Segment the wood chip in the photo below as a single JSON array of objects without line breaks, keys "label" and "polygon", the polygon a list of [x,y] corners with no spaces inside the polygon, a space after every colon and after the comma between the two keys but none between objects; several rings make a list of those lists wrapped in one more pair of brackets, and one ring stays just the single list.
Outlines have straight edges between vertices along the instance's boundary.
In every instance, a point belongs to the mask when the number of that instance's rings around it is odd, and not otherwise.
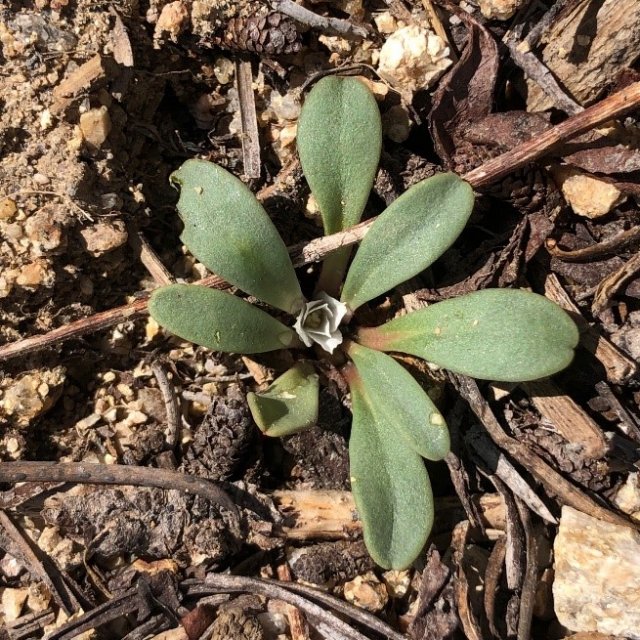
[{"label": "wood chip", "polygon": [[253,79],[251,63],[249,60],[237,60],[236,65],[236,79],[242,130],[242,146],[244,173],[247,178],[259,178],[261,171],[260,148],[255,100],[253,85]]},{"label": "wood chip", "polygon": [[567,441],[581,445],[584,457],[588,459],[602,459],[609,448],[603,432],[595,421],[570,397],[565,394],[556,383],[549,379],[545,379],[522,384],[524,388],[529,395],[534,405],[544,418],[550,422]]},{"label": "wood chip", "polygon": [[634,375],[637,369],[637,363],[596,330],[590,326],[582,316],[579,309],[564,289],[555,274],[550,274],[546,277],[544,285],[545,295],[570,313],[578,325],[581,332],[581,345],[594,355],[604,367],[607,373],[607,379],[612,383],[621,384]]},{"label": "wood chip", "polygon": [[[640,49],[640,3],[636,0],[604,0],[594,4],[591,0],[582,0],[568,6],[560,12],[542,38],[546,45],[542,53],[542,60],[562,85],[579,104],[586,105],[597,99],[616,77],[620,70],[634,63]],[[553,106],[552,102],[535,82],[528,82],[527,109],[531,111],[545,111]]]},{"label": "wood chip", "polygon": [[97,54],[86,62],[77,68],[57,86],[52,90],[53,102],[49,108],[52,114],[57,115],[61,114],[73,101],[77,97],[83,92],[95,87],[99,80],[105,81],[107,77],[107,71],[105,61],[101,55]]}]

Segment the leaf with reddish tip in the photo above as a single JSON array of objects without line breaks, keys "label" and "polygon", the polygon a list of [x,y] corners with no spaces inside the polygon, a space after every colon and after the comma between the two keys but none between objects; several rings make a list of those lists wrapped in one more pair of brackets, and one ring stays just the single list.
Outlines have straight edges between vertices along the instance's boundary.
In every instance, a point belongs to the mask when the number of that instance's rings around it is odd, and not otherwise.
[{"label": "leaf with reddish tip", "polygon": [[360,329],[357,339],[360,344],[383,351],[396,351],[412,354],[451,371],[482,379],[517,382],[537,379],[554,374],[571,364],[579,338],[578,330],[569,315],[557,305],[540,295],[521,290],[488,289],[438,303],[395,319],[379,327]]},{"label": "leaf with reddish tip", "polygon": [[262,310],[237,297],[225,292],[196,285],[176,284],[162,287],[153,291],[149,304],[150,314],[160,325],[182,338],[217,351],[245,354],[266,352],[300,345],[295,332]]}]

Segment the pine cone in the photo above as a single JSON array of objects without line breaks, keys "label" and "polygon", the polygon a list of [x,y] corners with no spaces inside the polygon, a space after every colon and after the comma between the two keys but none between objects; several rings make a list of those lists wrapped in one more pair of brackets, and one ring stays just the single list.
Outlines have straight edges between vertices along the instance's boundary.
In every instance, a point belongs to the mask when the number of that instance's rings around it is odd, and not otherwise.
[{"label": "pine cone", "polygon": [[195,0],[192,9],[192,24],[193,32],[198,35],[205,46],[215,46],[234,51],[243,51],[273,55],[293,53],[300,49],[301,44],[295,22],[283,14],[272,10],[263,2],[255,0]]},{"label": "pine cone", "polygon": [[251,614],[245,613],[241,608],[229,608],[231,609],[222,610],[211,627],[211,640],[264,640],[264,631],[256,617]]},{"label": "pine cone", "polygon": [[228,49],[273,55],[293,53],[297,52],[301,46],[298,32],[294,23],[283,14],[276,11],[265,13],[264,9],[260,14],[246,17],[240,17],[230,20],[222,34],[214,42],[220,46]]},{"label": "pine cone", "polygon": [[226,393],[215,398],[202,422],[195,430],[193,439],[184,455],[183,465],[193,474],[202,475],[215,480],[227,479],[235,473],[244,459],[244,454],[254,437],[256,429],[250,415],[244,391],[236,384],[227,387]]}]

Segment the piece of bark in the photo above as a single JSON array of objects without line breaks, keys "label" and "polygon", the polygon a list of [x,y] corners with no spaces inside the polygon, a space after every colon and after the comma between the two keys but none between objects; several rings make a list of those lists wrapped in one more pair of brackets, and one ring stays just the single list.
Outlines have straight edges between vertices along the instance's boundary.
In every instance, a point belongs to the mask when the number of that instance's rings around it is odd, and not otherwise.
[{"label": "piece of bark", "polygon": [[253,82],[251,61],[246,60],[237,60],[236,65],[236,78],[242,130],[242,148],[244,173],[247,178],[260,178],[261,169],[260,146]]},{"label": "piece of bark", "polygon": [[409,636],[415,640],[446,639],[458,626],[458,620],[455,610],[451,602],[453,576],[448,566],[442,562],[437,549],[432,545],[427,553],[427,560],[422,575],[418,595],[418,602],[414,617],[408,628]]},{"label": "piece of bark", "polygon": [[[560,14],[542,38],[546,45],[542,53],[542,60],[571,96],[582,105],[592,104],[615,81],[617,74],[636,60],[640,53],[640,3],[636,0],[584,0],[576,4],[570,5]],[[552,101],[535,82],[528,81],[527,110],[532,111],[545,111],[553,106]]]},{"label": "piece of bark", "polygon": [[590,326],[582,316],[578,307],[566,292],[555,274],[549,274],[546,278],[544,284],[545,295],[572,315],[577,322],[581,333],[581,345],[596,357],[606,370],[608,380],[613,383],[621,384],[636,373],[637,365],[634,361],[594,328]]},{"label": "piece of bark", "polygon": [[105,82],[108,74],[105,60],[99,53],[74,70],[55,87],[52,92],[53,102],[49,108],[52,114],[57,115],[61,114],[82,92],[87,91],[91,88],[96,88],[98,81]]},{"label": "piece of bark", "polygon": [[583,456],[588,459],[601,459],[607,451],[608,447],[604,434],[597,424],[575,401],[561,390],[556,383],[548,379],[544,379],[523,384],[537,410],[547,419],[568,442],[575,443],[581,446]]},{"label": "piece of bark", "polygon": [[500,581],[506,554],[506,537],[503,536],[497,540],[487,562],[484,578],[484,609],[488,622],[491,633],[494,637],[499,638],[500,634],[496,626],[496,596],[499,589]]}]

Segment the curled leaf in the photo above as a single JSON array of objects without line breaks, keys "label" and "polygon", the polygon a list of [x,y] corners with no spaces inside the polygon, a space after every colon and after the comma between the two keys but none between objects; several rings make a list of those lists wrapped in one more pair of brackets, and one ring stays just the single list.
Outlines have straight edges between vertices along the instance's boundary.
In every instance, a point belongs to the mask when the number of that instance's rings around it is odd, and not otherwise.
[{"label": "curled leaf", "polygon": [[216,351],[245,354],[266,352],[300,345],[296,333],[262,310],[237,297],[225,292],[196,285],[176,284],[159,288],[152,293],[149,304],[150,315],[162,326],[182,338]]},{"label": "curled leaf", "polygon": [[517,382],[537,379],[554,374],[570,364],[579,338],[576,325],[565,311],[543,296],[525,291],[504,289],[487,289],[438,303],[395,319],[377,328],[366,328],[359,331],[357,339],[360,344],[384,351],[397,351],[412,354],[451,371],[482,379]]},{"label": "curled leaf", "polygon": [[247,187],[237,178],[222,168],[208,161],[193,159],[185,162],[171,177],[171,182],[180,186],[180,197],[177,206],[185,227],[180,238],[195,257],[209,269],[245,292],[286,312],[297,313],[303,302],[303,296],[285,245],[263,207]]},{"label": "curled leaf", "polygon": [[267,390],[257,393],[248,393],[247,398],[250,409],[256,423],[263,433],[269,436],[279,437],[295,433],[312,426],[317,422],[319,403],[319,379],[312,366],[307,363],[297,363],[272,383]]},{"label": "curled leaf", "polygon": [[353,310],[375,297],[382,294],[426,269],[449,248],[461,233],[473,209],[474,197],[470,185],[452,173],[444,173],[424,180],[413,186],[390,205],[378,218],[363,240],[350,267],[342,293],[341,300]]}]

